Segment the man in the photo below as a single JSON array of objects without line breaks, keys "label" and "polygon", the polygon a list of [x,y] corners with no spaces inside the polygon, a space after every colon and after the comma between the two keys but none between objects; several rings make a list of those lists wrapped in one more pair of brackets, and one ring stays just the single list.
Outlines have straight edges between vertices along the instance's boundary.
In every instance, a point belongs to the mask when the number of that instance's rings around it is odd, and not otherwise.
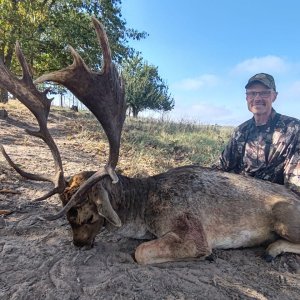
[{"label": "man", "polygon": [[248,108],[253,114],[253,118],[238,126],[220,157],[220,162],[218,168],[222,170],[250,176],[280,184],[284,184],[294,191],[300,194],[300,121],[294,118],[279,114],[272,107],[273,103],[277,97],[277,93],[274,79],[271,75],[264,73],[259,73],[250,78],[246,86],[246,97]]}]

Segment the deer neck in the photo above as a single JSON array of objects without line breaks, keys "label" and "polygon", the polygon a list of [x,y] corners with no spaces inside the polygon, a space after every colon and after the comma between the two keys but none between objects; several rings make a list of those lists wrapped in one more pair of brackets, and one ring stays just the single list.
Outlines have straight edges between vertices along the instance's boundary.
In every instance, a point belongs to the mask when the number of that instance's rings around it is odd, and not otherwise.
[{"label": "deer neck", "polygon": [[[147,207],[149,192],[153,185],[153,180],[151,180],[151,177],[145,178],[131,178],[124,176],[119,175],[119,181],[116,185],[112,185],[111,194],[111,203],[113,208],[120,218],[122,223],[122,227],[117,231],[122,235],[127,237],[136,238],[146,238],[148,235],[144,218],[144,214]],[[116,228],[112,228],[108,223],[107,225],[108,229],[116,230]]]}]

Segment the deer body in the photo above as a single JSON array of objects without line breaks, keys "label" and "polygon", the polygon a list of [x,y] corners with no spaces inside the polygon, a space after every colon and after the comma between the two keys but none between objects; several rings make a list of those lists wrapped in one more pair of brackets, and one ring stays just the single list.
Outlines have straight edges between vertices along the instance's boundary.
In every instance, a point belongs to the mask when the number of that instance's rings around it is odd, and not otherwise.
[{"label": "deer body", "polygon": [[[142,264],[155,263],[197,257],[204,257],[210,254],[212,250],[218,248],[223,249],[255,246],[267,242],[275,241],[277,234],[291,242],[296,246],[296,253],[300,253],[300,201],[294,193],[288,190],[283,186],[252,178],[196,166],[188,166],[173,169],[158,175],[141,179],[131,178],[119,175],[119,182],[113,185],[108,178],[103,179],[95,185],[87,198],[93,202],[102,201],[102,196],[99,190],[106,189],[111,206],[122,224],[120,227],[115,227],[113,218],[107,215],[98,209],[99,214],[110,221],[105,224],[107,228],[127,237],[142,239],[153,239],[140,245],[137,249],[135,255],[137,261]],[[268,255],[275,256],[283,251],[290,251],[289,248],[280,249],[276,246]]]},{"label": "deer body", "polygon": [[[16,54],[24,74],[20,80],[10,71],[0,58],[0,88],[7,90],[16,97],[30,110],[37,120],[39,128],[35,131],[26,130],[27,133],[43,140],[50,149],[55,164],[55,174],[51,176],[47,174],[35,174],[24,171],[9,156],[1,144],[0,149],[7,161],[20,175],[31,180],[48,181],[53,184],[52,189],[37,200],[44,200],[59,193],[64,207],[55,215],[43,217],[48,220],[54,220],[66,214],[73,231],[73,241],[76,246],[91,247],[96,236],[104,225],[128,237],[152,239],[139,245],[134,253],[138,263],[146,264],[208,256],[215,247],[223,249],[254,246],[281,236],[267,248],[267,253],[271,258],[283,252],[300,253],[300,201],[296,195],[282,186],[242,176],[196,166],[189,166],[173,169],[165,173],[142,179],[129,178],[115,173],[120,149],[120,140],[126,109],[123,79],[113,61],[107,36],[100,22],[92,18],[93,23],[99,43],[102,49],[103,61],[100,73],[90,70],[78,53],[72,47],[73,64],[61,70],[43,75],[34,82],[29,67],[18,43],[16,47]],[[47,121],[50,109],[51,100],[46,97],[47,91],[40,92],[35,85],[46,81],[56,82],[66,87],[94,114],[106,133],[109,145],[109,157],[104,167],[100,167],[97,172],[84,172],[73,176],[69,182],[65,181],[62,161],[58,149],[47,127]]]}]

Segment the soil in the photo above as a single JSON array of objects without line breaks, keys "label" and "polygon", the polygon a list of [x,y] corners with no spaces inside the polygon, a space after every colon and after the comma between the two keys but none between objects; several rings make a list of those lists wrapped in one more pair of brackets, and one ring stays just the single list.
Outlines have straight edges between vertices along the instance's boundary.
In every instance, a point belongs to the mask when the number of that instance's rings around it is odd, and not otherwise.
[{"label": "soil", "polygon": [[[39,202],[33,201],[50,189],[51,184],[43,182],[35,182],[21,178],[6,162],[1,155],[0,160],[0,209],[2,213],[0,219],[0,299],[29,299],[65,299],[164,299],[168,300],[183,299],[300,299],[300,256],[293,254],[283,254],[270,263],[262,259],[264,247],[230,250],[215,250],[210,260],[194,260],[145,266],[138,265],[132,258],[133,251],[142,241],[117,236],[104,230],[98,236],[94,247],[90,250],[81,250],[73,246],[70,227],[65,217],[51,222],[41,220],[38,216],[56,212],[62,207],[58,196]],[[16,118],[24,115],[17,116],[9,112],[9,117],[0,120],[0,138],[7,151],[22,168],[37,173],[46,173],[53,169],[50,152],[44,146],[43,142],[24,133],[25,124]],[[95,154],[85,147],[85,143],[75,138],[68,130],[68,117],[50,115],[49,128],[61,152],[67,177],[82,170],[95,169]]]}]

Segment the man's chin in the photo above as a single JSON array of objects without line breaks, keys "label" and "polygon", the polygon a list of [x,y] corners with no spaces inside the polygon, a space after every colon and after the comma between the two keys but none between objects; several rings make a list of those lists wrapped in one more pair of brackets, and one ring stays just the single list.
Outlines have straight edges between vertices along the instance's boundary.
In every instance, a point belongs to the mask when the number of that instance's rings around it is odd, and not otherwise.
[{"label": "man's chin", "polygon": [[256,105],[251,107],[251,112],[254,113],[258,113],[262,114],[266,113],[266,107],[263,105]]}]

